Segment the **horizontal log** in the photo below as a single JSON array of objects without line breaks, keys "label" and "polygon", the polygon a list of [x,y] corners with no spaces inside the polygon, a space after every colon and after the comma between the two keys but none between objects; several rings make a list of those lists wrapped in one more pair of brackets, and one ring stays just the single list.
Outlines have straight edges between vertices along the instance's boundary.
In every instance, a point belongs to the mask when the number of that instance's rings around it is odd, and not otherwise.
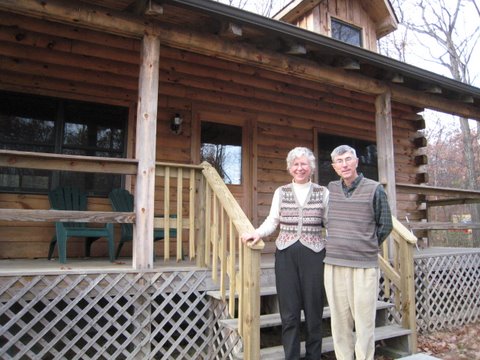
[{"label": "horizontal log", "polygon": [[18,209],[0,209],[0,220],[9,221],[16,221],[63,222],[76,222],[99,223],[135,223],[135,212],[113,212],[91,211],[75,211],[53,210],[40,210]]},{"label": "horizontal log", "polygon": [[46,18],[63,23],[76,24],[79,26],[112,33],[123,36],[141,38],[145,32],[150,26],[139,17],[134,17],[122,12],[117,12],[103,8],[90,5],[80,7],[77,3],[57,0],[50,0],[47,2],[31,0],[2,0],[0,3],[0,9],[24,15],[42,18]]},{"label": "horizontal log", "polygon": [[95,157],[72,155],[67,155],[32,152],[26,152],[7,150],[0,150],[0,166],[7,167],[37,169],[97,173],[104,173],[134,175],[137,174],[138,161],[134,159]]},{"label": "horizontal log", "polygon": [[471,198],[458,198],[456,199],[435,200],[427,200],[426,202],[428,207],[446,206],[455,205],[459,205],[476,204],[480,203],[480,198],[473,199]]},{"label": "horizontal log", "polygon": [[464,223],[442,222],[409,222],[404,225],[412,230],[461,230],[476,229],[480,229],[480,223]]},{"label": "horizontal log", "polygon": [[419,185],[414,185],[403,183],[397,183],[396,185],[397,191],[408,192],[419,194],[427,195],[448,196],[460,196],[464,198],[471,198],[480,199],[480,191],[476,190],[460,189],[449,188],[443,187],[438,187]]},{"label": "horizontal log", "polygon": [[140,38],[146,33],[155,33],[159,35],[161,42],[177,48],[196,52],[206,55],[225,59],[231,61],[252,64],[256,66],[285,74],[290,74],[296,77],[329,83],[356,91],[378,95],[386,92],[390,86],[393,100],[423,108],[428,107],[437,110],[469,118],[480,119],[480,111],[474,106],[462,104],[436,95],[426,94],[399,86],[384,83],[380,81],[356,74],[352,74],[326,66],[321,68],[316,62],[279,54],[271,51],[259,50],[253,45],[232,43],[221,39],[217,36],[207,35],[166,24],[145,22],[142,18],[118,12],[110,11],[92,6],[78,6],[65,1],[51,0],[46,4],[32,0],[1,0],[0,5],[0,10],[56,21],[114,34],[136,38]]}]

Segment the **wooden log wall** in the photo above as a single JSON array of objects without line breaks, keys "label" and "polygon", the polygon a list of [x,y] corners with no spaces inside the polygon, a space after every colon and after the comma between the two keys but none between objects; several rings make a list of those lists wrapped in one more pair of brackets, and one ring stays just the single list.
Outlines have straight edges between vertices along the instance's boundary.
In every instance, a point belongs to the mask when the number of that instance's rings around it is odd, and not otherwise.
[{"label": "wooden log wall", "polygon": [[[252,197],[254,226],[260,224],[268,213],[273,192],[276,187],[290,181],[285,162],[286,155],[294,146],[306,146],[313,149],[317,132],[375,141],[375,97],[303,79],[293,79],[287,74],[278,74],[246,64],[230,62],[185,51],[181,51],[161,45],[158,122],[156,160],[178,163],[195,163],[200,134],[192,130],[192,123],[199,109],[207,109],[211,112],[245,114],[253,122],[247,133],[255,140],[247,156],[256,167],[251,170],[252,188],[240,196]],[[128,153],[133,155],[134,147],[135,102],[137,97],[140,41],[50,22],[0,12],[0,89],[82,100],[130,106]],[[415,140],[418,136],[418,108],[392,103],[394,135],[396,182],[419,184],[419,167],[413,160],[420,150],[416,148]],[[0,223],[0,258],[46,257],[50,239],[53,233],[53,224],[29,224],[23,223]],[[10,194],[0,193],[0,206],[6,208],[49,209],[47,196]],[[397,194],[397,206],[400,219],[408,213],[411,219],[420,219],[425,215],[419,209],[418,199],[412,195]],[[182,132],[176,136],[170,131],[169,123],[176,112],[183,116]],[[163,212],[163,189],[161,181],[156,181],[155,213]],[[90,199],[92,210],[107,210],[109,206],[107,199]],[[68,256],[82,255],[81,241],[69,246]],[[103,256],[100,250],[96,250],[94,245],[93,256]],[[105,245],[96,249],[106,249]]]}]

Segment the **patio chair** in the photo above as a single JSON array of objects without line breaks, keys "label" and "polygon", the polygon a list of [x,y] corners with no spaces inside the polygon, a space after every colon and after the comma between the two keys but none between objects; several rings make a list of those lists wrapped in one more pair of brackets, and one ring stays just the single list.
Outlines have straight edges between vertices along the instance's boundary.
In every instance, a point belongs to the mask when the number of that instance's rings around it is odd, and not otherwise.
[{"label": "patio chair", "polygon": [[[110,192],[109,197],[113,210],[121,212],[134,212],[134,198],[132,194],[127,190],[123,189],[115,189]],[[125,242],[133,240],[133,224],[129,223],[122,223],[121,226],[121,235],[119,243],[116,251],[115,260],[119,257],[120,252]],[[165,232],[163,228],[154,228],[154,241],[161,240],[165,238]],[[170,229],[169,231],[170,237],[176,238],[177,234],[177,229]],[[176,218],[176,215],[170,215],[170,218]]]},{"label": "patio chair", "polygon": [[[73,222],[55,222],[56,232],[50,243],[48,259],[51,259],[56,244],[58,244],[58,254],[60,263],[66,263],[66,246],[68,238],[73,237],[81,237],[85,238],[85,256],[90,257],[90,249],[93,242],[102,237],[106,238],[108,242],[108,247],[109,261],[114,262],[114,249],[115,251],[113,228],[113,223],[108,223],[101,227],[89,227],[87,223]],[[52,209],[61,210],[87,211],[87,197],[85,192],[73,187],[59,187],[48,194],[50,204]]]}]

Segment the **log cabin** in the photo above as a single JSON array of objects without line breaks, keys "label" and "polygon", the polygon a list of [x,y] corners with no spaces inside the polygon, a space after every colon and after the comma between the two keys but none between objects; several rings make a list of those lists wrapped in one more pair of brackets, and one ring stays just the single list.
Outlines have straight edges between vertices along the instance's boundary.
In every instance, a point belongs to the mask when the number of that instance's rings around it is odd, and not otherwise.
[{"label": "log cabin", "polygon": [[[388,0],[294,0],[271,19],[209,0],[20,0],[0,0],[0,116],[2,128],[0,158],[0,277],[3,290],[0,339],[2,358],[206,358],[269,358],[262,353],[260,308],[274,302],[271,259],[273,238],[251,249],[238,243],[239,234],[260,224],[268,213],[273,190],[289,180],[285,162],[286,153],[295,146],[311,147],[319,161],[314,181],[324,185],[335,178],[329,159],[332,148],[345,142],[358,149],[362,172],[385,185],[395,218],[396,230],[379,260],[384,275],[382,296],[395,304],[385,317],[405,331],[391,336],[409,353],[416,351],[413,252],[417,237],[429,236],[426,228],[428,196],[453,196],[454,201],[478,201],[479,192],[429,188],[422,111],[427,108],[472,119],[480,120],[480,89],[377,54],[377,40],[396,29],[398,22]],[[106,238],[93,242],[89,258],[85,258],[83,238],[68,239],[66,263],[47,259],[49,247],[60,222],[86,222],[98,227],[105,223],[114,223],[115,244],[120,240],[122,224],[133,224],[133,240],[123,247],[119,258],[110,263]],[[89,196],[86,211],[52,210],[48,195],[57,187],[78,187]],[[134,195],[135,210],[113,211],[108,195],[114,188],[124,188]],[[165,239],[153,242],[153,229],[164,228]],[[233,326],[226,318],[238,315]],[[325,351],[333,349],[326,340]]]}]

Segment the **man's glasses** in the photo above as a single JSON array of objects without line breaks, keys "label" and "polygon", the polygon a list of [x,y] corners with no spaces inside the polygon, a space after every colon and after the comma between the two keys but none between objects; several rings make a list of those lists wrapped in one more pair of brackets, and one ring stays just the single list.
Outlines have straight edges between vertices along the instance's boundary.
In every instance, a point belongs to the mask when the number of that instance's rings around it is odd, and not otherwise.
[{"label": "man's glasses", "polygon": [[334,164],[338,165],[349,164],[353,161],[356,160],[352,157],[348,157],[344,159],[338,159],[334,161]]}]

